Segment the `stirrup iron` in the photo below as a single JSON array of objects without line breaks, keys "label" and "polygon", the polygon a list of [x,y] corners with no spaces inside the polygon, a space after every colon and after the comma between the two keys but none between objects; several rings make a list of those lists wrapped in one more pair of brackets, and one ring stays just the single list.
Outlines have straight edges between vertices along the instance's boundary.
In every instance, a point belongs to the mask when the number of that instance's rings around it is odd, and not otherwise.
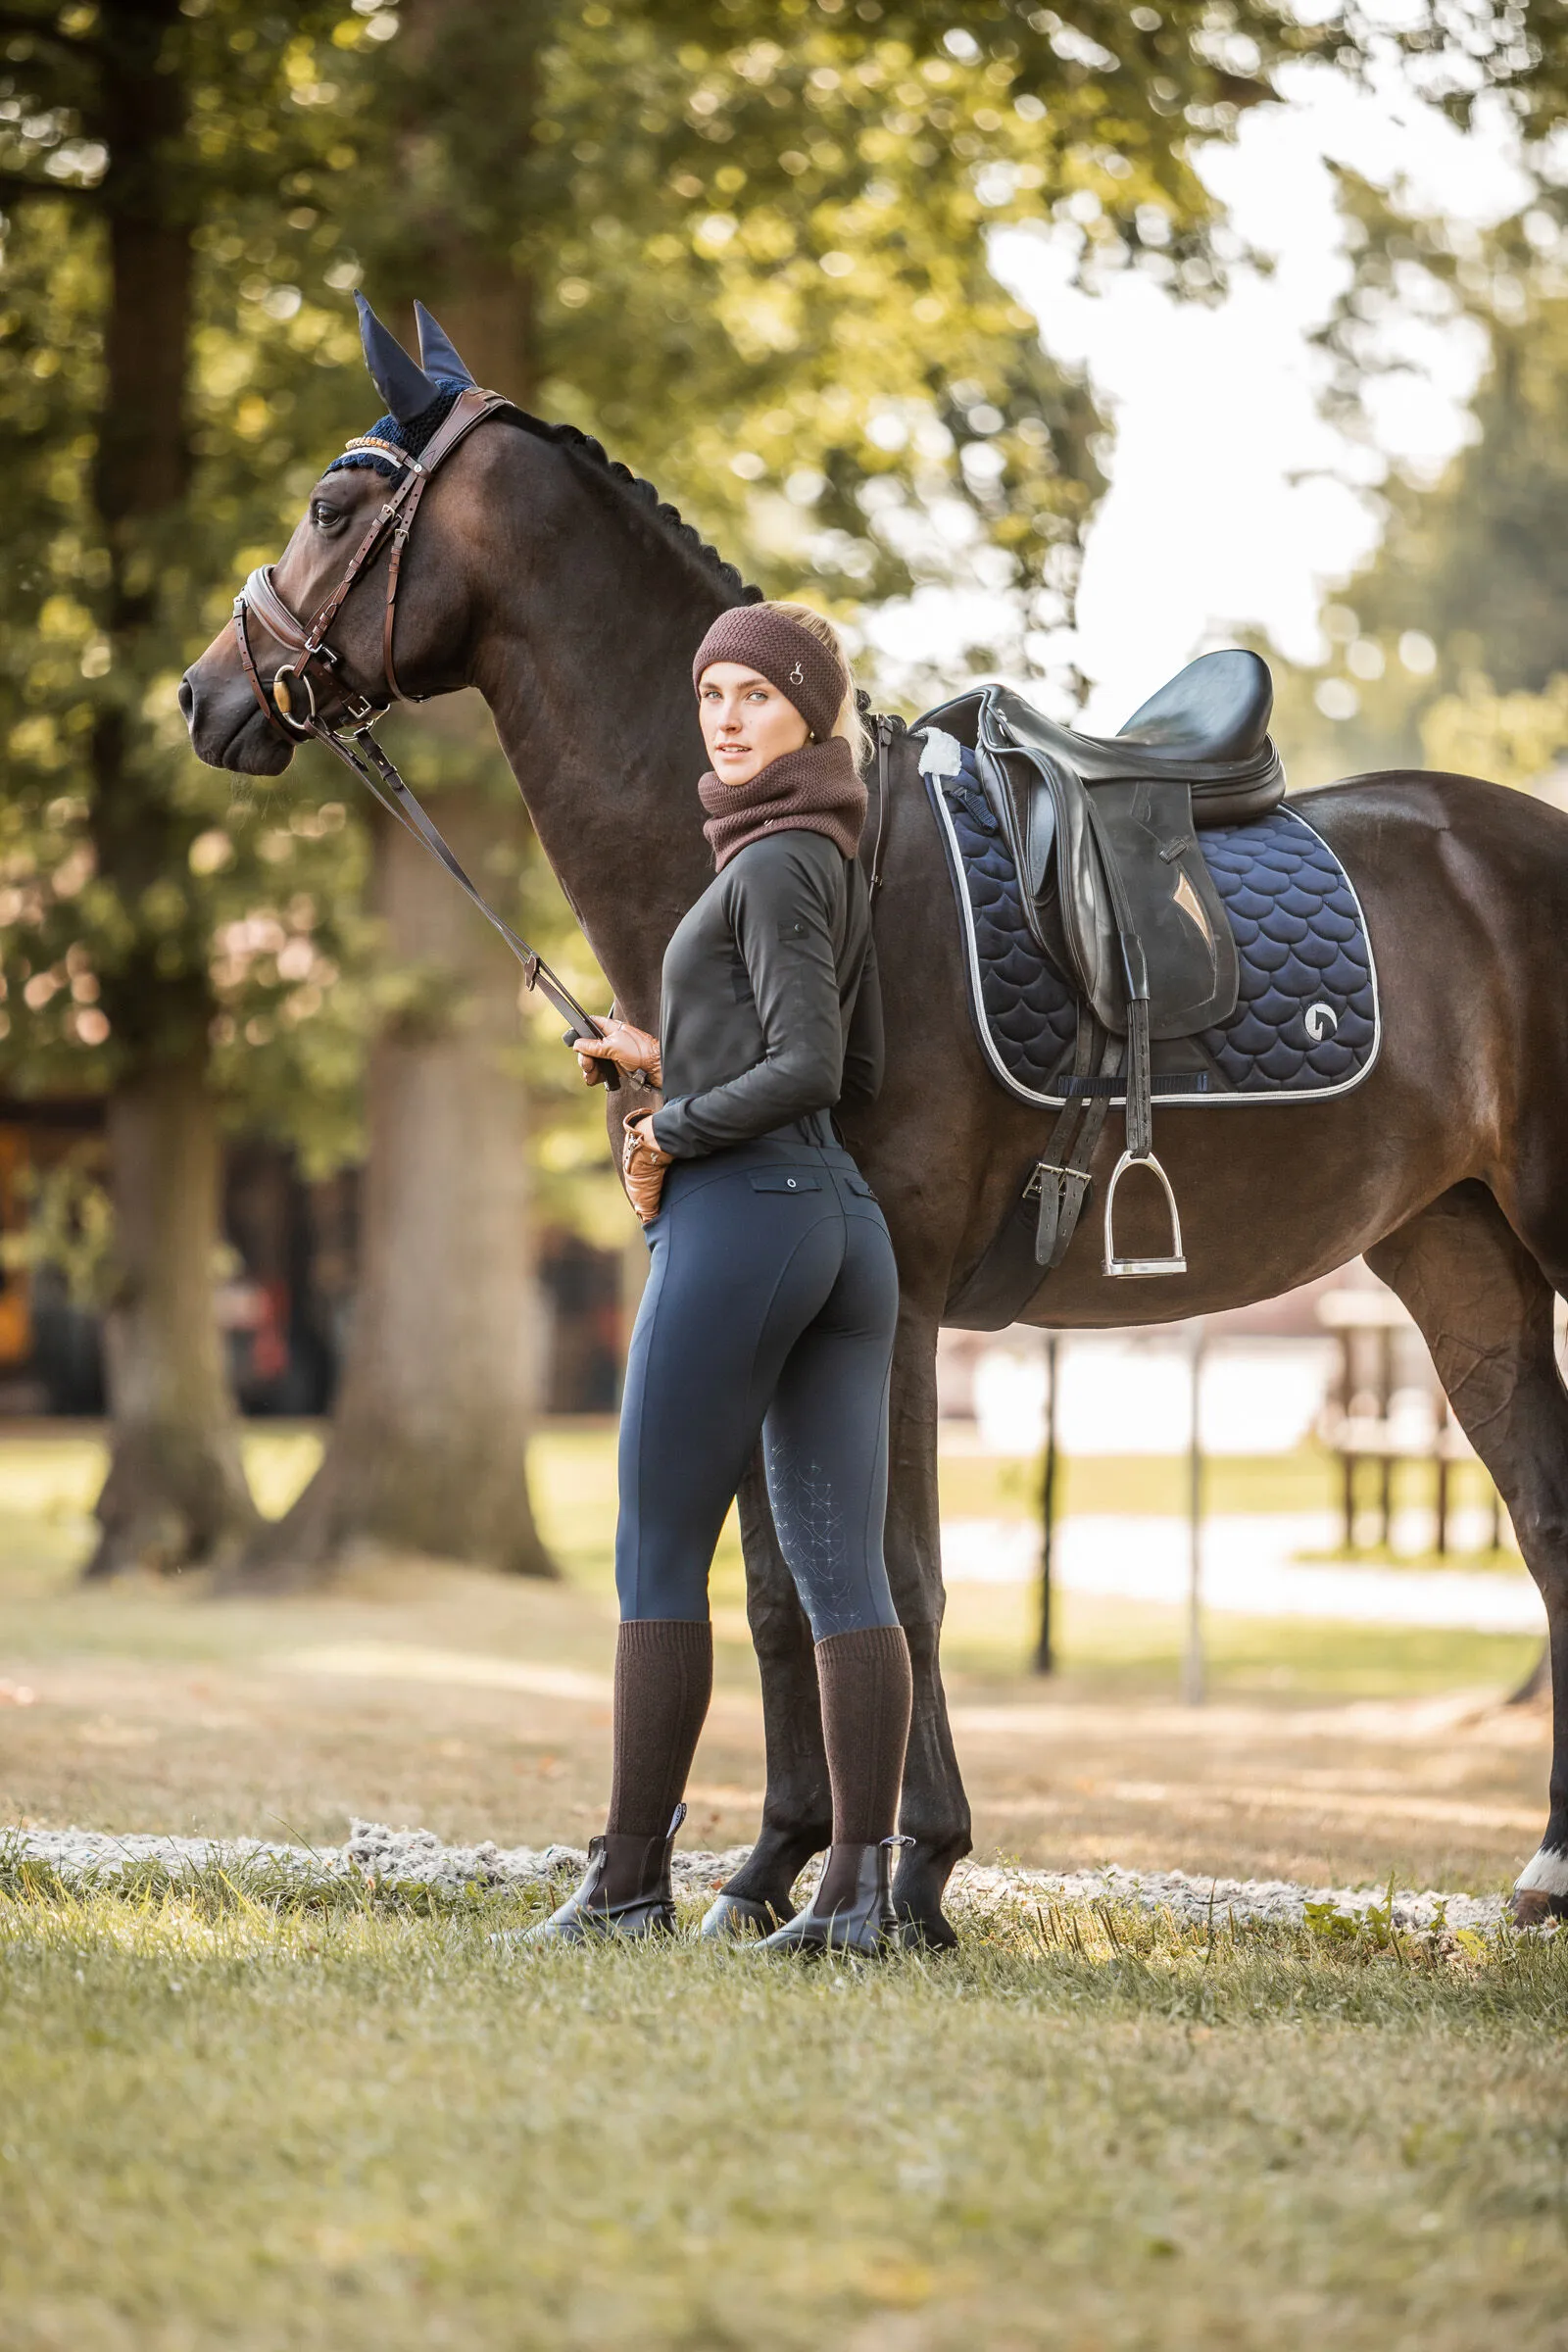
[{"label": "stirrup iron", "polygon": [[[1139,1277],[1182,1275],[1187,1271],[1176,1199],[1168,1177],[1152,1151],[1140,1154],[1124,1149],[1107,1185],[1104,1200],[1102,1273],[1108,1277]],[[1123,1176],[1133,1167],[1146,1168],[1155,1177],[1164,1194],[1170,1221],[1171,1254],[1165,1257],[1121,1257],[1116,1252],[1113,1221],[1115,1195]]]}]

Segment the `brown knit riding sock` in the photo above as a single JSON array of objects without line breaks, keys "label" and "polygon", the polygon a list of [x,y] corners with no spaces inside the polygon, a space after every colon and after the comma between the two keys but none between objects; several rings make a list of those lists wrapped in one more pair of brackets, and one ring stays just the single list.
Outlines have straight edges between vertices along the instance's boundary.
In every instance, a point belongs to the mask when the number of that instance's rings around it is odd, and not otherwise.
[{"label": "brown knit riding sock", "polygon": [[707,1621],[632,1620],[618,1628],[614,1674],[612,1785],[607,1823],[608,1834],[662,1838],[683,1792],[710,1697],[712,1678],[712,1636]]},{"label": "brown knit riding sock", "polygon": [[[827,1637],[815,1648],[833,1808],[834,1848],[872,1844],[895,1834],[911,1709],[912,1686],[908,1647],[902,1627],[873,1628]],[[831,1865],[814,1899],[817,1910],[848,1900],[854,1889],[854,1868],[846,1856],[847,1886],[833,1886]]]}]

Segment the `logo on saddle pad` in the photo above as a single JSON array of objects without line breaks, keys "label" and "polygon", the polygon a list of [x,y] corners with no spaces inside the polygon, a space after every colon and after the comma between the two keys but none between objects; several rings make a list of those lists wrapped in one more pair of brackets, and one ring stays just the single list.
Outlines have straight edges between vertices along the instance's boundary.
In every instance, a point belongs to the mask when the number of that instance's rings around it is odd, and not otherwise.
[{"label": "logo on saddle pad", "polygon": [[1304,1014],[1304,1025],[1309,1038],[1314,1044],[1322,1042],[1324,1038],[1337,1032],[1340,1025],[1340,1017],[1333,1007],[1319,1001],[1309,1004]]}]

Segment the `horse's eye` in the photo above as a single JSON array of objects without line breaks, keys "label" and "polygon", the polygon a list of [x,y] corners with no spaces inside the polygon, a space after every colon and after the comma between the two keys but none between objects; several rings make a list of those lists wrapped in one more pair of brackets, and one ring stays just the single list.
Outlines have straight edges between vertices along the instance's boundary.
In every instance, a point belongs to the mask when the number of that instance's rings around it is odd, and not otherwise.
[{"label": "horse's eye", "polygon": [[330,533],[339,528],[346,518],[344,511],[323,500],[318,499],[312,502],[311,520],[319,531]]}]

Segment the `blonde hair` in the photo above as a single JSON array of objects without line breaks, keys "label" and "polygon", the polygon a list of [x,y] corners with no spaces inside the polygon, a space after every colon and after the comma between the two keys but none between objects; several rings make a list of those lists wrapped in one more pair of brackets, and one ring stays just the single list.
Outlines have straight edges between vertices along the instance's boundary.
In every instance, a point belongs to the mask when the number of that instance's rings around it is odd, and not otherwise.
[{"label": "blonde hair", "polygon": [[871,751],[871,739],[857,703],[853,670],[838,630],[826,616],[802,603],[770,600],[767,607],[803,628],[837,657],[850,682],[831,733],[847,740],[857,770],[863,767]]}]

